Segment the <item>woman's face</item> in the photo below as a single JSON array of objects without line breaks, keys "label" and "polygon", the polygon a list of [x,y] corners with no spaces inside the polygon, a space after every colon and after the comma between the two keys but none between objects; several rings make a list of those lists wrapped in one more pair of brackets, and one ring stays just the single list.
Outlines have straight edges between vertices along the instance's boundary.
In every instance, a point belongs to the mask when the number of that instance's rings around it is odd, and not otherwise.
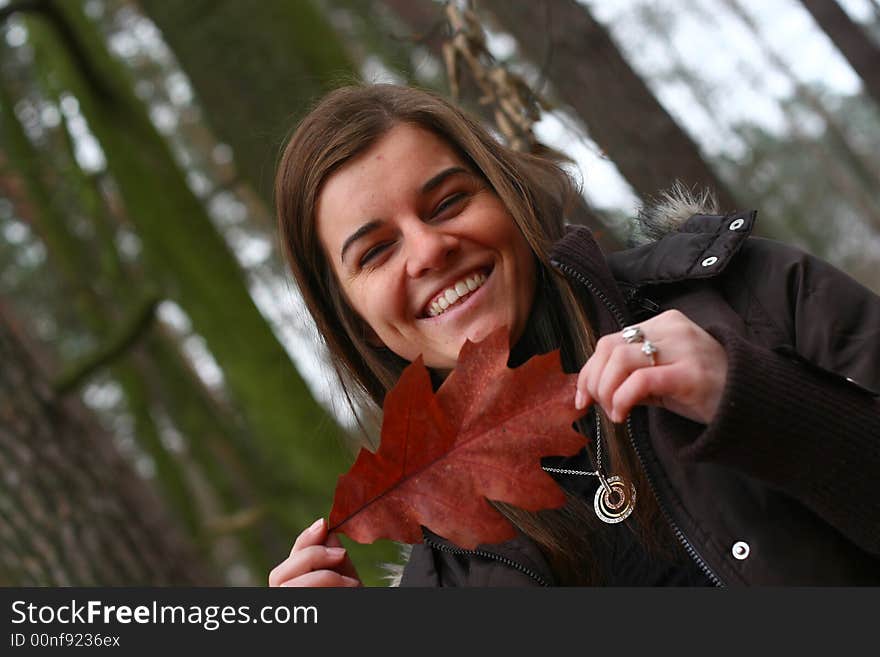
[{"label": "woman's face", "polygon": [[509,326],[513,343],[521,336],[534,298],[535,272],[533,253],[498,196],[462,161],[448,144],[432,133],[411,125],[397,125],[365,152],[332,174],[326,181],[317,203],[316,221],[319,239],[347,300],[372,331],[372,338],[410,362],[421,354],[427,366],[443,371],[452,369],[465,339],[478,342],[498,326]]}]

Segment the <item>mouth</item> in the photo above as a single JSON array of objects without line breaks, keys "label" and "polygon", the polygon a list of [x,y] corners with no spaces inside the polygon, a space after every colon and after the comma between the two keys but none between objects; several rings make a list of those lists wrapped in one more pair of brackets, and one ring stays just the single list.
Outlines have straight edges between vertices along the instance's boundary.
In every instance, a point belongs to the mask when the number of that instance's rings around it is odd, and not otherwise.
[{"label": "mouth", "polygon": [[436,318],[456,308],[462,304],[484,285],[492,271],[492,268],[481,268],[473,271],[457,279],[433,296],[422,311],[420,318]]}]

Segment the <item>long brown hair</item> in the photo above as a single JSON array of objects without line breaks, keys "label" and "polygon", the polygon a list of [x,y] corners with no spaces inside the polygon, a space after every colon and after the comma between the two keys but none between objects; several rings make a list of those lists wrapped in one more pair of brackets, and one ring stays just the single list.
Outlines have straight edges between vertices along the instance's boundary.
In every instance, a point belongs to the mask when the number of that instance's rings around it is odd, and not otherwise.
[{"label": "long brown hair", "polygon": [[[404,122],[432,132],[448,143],[504,204],[535,255],[540,287],[522,338],[512,350],[512,362],[560,347],[565,368],[574,372],[591,355],[596,338],[575,293],[549,263],[549,247],[564,234],[563,217],[577,190],[559,163],[547,157],[516,152],[500,144],[480,124],[438,95],[409,87],[381,84],[342,87],[326,95],[300,123],[285,146],[276,174],[275,197],[280,239],[297,284],[323,338],[352,409],[356,412],[360,402],[367,399],[379,408],[407,362],[386,348],[370,344],[364,323],[347,303],[319,242],[314,215],[323,184],[335,171],[365,151],[393,127]],[[562,509],[530,513],[500,503],[496,507],[539,544],[561,583],[586,585],[598,582],[590,541],[598,521],[582,501],[571,495]],[[652,525],[656,515],[650,492],[642,484],[624,432],[602,416],[604,441],[613,469],[637,484],[639,501],[635,519],[640,531]]]}]

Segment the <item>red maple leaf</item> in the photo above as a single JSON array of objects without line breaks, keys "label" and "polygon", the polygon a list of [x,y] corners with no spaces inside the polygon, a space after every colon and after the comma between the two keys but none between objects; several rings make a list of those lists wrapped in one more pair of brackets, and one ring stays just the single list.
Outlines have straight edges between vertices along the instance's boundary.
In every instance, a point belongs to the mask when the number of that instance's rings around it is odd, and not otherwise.
[{"label": "red maple leaf", "polygon": [[458,365],[434,394],[428,372],[419,358],[406,368],[396,386],[386,395],[380,447],[374,454],[363,448],[351,469],[339,478],[329,521],[332,530],[342,532],[358,542],[367,543],[383,538],[409,543],[422,542],[421,525],[468,550],[481,543],[498,543],[513,537],[516,530],[486,499],[501,501],[532,511],[562,506],[565,494],[540,465],[541,456],[574,454],[584,447],[587,439],[572,429],[572,423],[585,413],[574,408],[576,375],[562,373],[558,351],[535,357],[516,369],[508,369],[508,331],[499,329],[478,344],[467,341],[460,351]]}]

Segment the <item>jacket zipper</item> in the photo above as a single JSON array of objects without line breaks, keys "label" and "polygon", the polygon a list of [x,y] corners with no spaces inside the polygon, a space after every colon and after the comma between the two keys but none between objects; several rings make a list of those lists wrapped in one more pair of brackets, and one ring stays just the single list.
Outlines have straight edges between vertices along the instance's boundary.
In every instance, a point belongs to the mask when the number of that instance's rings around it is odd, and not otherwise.
[{"label": "jacket zipper", "polygon": [[535,580],[540,585],[544,587],[549,587],[547,581],[537,573],[521,564],[496,553],[480,550],[469,550],[461,548],[449,546],[437,543],[428,537],[424,537],[425,543],[434,549],[452,554],[463,555],[474,555],[498,561],[523,573]]},{"label": "jacket zipper", "polygon": [[[664,518],[687,553],[714,585],[720,587],[726,586],[718,575],[710,568],[675,522],[659,495],[653,478],[646,466],[644,457],[635,440],[630,416],[628,414],[626,422],[627,433],[634,451],[640,463],[649,485]],[[572,277],[583,285],[602,301],[614,317],[621,329],[625,328],[625,318],[602,290],[598,288],[595,284],[567,265],[556,260],[552,260],[551,264],[568,276]]]}]

